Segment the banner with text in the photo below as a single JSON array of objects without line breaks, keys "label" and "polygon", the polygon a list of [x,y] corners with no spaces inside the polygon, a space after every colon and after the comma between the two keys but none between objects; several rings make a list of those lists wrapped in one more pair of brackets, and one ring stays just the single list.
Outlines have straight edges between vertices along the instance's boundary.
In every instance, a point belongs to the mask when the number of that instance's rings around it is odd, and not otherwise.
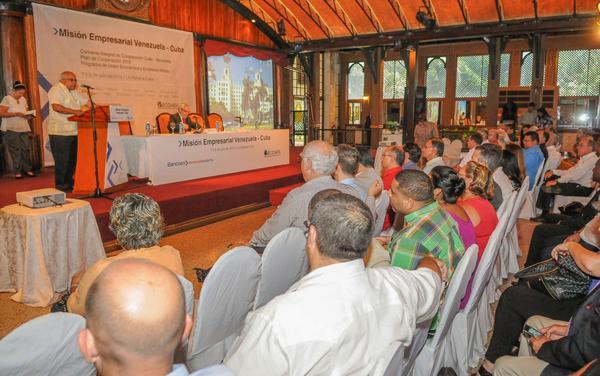
[{"label": "banner with text", "polygon": [[195,113],[194,62],[193,33],[186,32],[103,16],[33,3],[38,71],[44,129],[44,146],[47,164],[52,160],[46,135],[48,111],[47,92],[57,83],[63,71],[73,71],[77,76],[80,84],[86,84],[95,88],[92,93],[95,102],[105,104],[118,104],[132,107],[134,116],[132,127],[134,134],[143,134],[145,122],[154,123],[157,115],[163,112],[175,112],[179,103],[186,102]]}]

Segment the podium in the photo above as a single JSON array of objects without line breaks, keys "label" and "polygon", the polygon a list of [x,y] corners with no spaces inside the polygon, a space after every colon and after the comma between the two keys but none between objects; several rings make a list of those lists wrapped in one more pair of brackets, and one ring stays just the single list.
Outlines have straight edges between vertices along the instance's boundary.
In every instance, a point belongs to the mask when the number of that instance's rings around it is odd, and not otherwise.
[{"label": "podium", "polygon": [[[111,120],[109,106],[96,105],[94,116],[97,136],[98,174],[99,178],[100,190],[104,191],[114,186],[127,182],[128,167],[122,143],[120,137],[119,123]],[[94,192],[96,187],[92,118],[91,109],[80,116],[72,116],[67,119],[71,121],[76,121],[78,125],[77,163],[75,173],[73,194],[90,194]]]}]

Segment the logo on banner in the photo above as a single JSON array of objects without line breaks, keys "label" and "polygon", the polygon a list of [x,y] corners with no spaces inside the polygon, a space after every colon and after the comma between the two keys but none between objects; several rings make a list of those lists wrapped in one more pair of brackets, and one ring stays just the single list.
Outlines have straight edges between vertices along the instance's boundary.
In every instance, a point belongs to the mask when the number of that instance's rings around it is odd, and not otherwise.
[{"label": "logo on banner", "polygon": [[281,151],[279,149],[277,150],[271,150],[265,149],[263,154],[265,155],[263,156],[267,158],[272,157],[276,157],[281,155]]},{"label": "logo on banner", "polygon": [[177,103],[166,102],[162,101],[158,101],[157,103],[157,107],[160,109],[175,109],[179,106],[178,105]]}]

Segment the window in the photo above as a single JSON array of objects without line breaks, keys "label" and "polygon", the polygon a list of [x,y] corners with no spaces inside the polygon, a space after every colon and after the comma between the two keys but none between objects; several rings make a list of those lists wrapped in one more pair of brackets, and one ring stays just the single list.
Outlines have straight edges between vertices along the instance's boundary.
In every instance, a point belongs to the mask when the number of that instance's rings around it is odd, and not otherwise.
[{"label": "window", "polygon": [[362,100],[364,93],[364,63],[360,62],[355,63],[350,63],[348,66],[347,94],[348,100]]},{"label": "window", "polygon": [[599,91],[600,79],[600,49],[594,49],[592,50],[577,50],[559,51],[557,74],[557,84],[559,87],[560,96],[598,96]]},{"label": "window", "polygon": [[430,57],[427,59],[426,72],[426,78],[427,98],[445,98],[446,76],[446,57]]},{"label": "window", "polygon": [[459,56],[457,60],[457,72],[456,95],[457,98],[478,98],[487,96],[488,77],[489,55],[483,55],[481,56]]},{"label": "window", "polygon": [[521,63],[520,82],[520,86],[531,86],[532,82],[533,70],[533,65],[534,57],[532,52],[528,51],[522,51],[521,56]]},{"label": "window", "polygon": [[502,54],[501,55],[501,59],[499,76],[500,80],[499,85],[501,87],[508,87],[510,60],[510,53],[504,53]]},{"label": "window", "polygon": [[293,102],[292,115],[293,123],[294,143],[296,146],[300,146],[304,145],[306,133],[308,126],[308,114],[307,91],[307,78],[303,67],[298,56],[294,60],[292,75],[292,86]]},{"label": "window", "polygon": [[406,85],[407,72],[404,61],[400,60],[394,60],[390,61],[384,61],[383,68],[383,99],[403,99]]}]

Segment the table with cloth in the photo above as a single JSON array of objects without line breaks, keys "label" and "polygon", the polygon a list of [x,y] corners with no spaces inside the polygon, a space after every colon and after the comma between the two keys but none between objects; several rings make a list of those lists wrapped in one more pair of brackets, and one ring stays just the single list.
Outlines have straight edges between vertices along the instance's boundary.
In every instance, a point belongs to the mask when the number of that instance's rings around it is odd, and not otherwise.
[{"label": "table with cloth", "polygon": [[14,301],[37,307],[47,306],[56,301],[60,293],[66,291],[74,274],[89,267],[97,261],[106,257],[94,214],[88,201],[69,199],[61,206],[34,209],[16,204],[3,207],[0,211],[0,292],[16,292],[10,297]]}]

